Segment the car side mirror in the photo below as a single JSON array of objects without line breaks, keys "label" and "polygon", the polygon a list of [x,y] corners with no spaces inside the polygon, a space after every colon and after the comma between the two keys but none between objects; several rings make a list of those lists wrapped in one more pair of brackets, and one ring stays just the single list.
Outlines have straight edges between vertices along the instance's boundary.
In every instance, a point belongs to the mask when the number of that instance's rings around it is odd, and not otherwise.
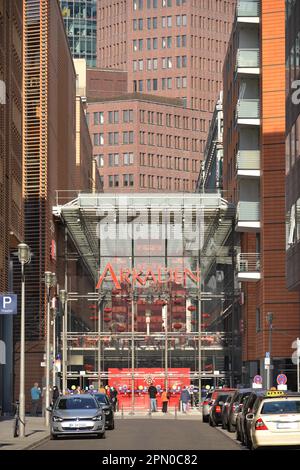
[{"label": "car side mirror", "polygon": [[252,413],[248,413],[246,416],[246,420],[250,421],[254,419],[254,414]]},{"label": "car side mirror", "polygon": [[53,410],[52,406],[50,406],[46,408],[46,411],[50,412],[54,411]]}]

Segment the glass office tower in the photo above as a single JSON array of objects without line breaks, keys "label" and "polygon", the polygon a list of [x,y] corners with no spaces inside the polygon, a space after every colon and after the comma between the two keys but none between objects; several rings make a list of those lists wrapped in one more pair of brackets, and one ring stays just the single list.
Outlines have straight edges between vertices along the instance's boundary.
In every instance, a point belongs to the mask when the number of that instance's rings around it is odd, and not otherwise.
[{"label": "glass office tower", "polygon": [[96,0],[61,0],[60,2],[67,35],[69,39],[70,48],[74,58],[85,58],[89,67],[93,67],[96,66],[96,26],[97,22],[96,5]]}]

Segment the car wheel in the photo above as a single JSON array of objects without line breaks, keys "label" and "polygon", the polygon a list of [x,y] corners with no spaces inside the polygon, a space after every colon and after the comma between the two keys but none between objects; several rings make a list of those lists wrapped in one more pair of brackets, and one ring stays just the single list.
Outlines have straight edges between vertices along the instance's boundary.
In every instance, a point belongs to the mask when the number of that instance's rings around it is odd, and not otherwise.
[{"label": "car wheel", "polygon": [[101,432],[103,433],[99,433],[97,436],[97,438],[101,439],[105,439],[106,435],[105,437],[105,432]]},{"label": "car wheel", "polygon": [[58,436],[56,434],[52,434],[51,432],[50,436],[50,440],[57,440]]},{"label": "car wheel", "polygon": [[216,427],[216,423],[210,418],[209,419],[209,423],[211,427]]},{"label": "car wheel", "polygon": [[224,431],[225,429],[226,431],[227,427],[224,422],[225,421],[222,421],[222,425],[221,426]]},{"label": "car wheel", "polygon": [[235,432],[235,427],[231,424],[233,423],[229,422],[227,427],[229,432],[231,433]]},{"label": "car wheel", "polygon": [[209,421],[209,420],[208,416],[204,416],[203,414],[202,420],[204,423],[208,423]]},{"label": "car wheel", "polygon": [[108,427],[109,430],[114,430],[115,428],[115,424],[114,419],[112,422]]}]

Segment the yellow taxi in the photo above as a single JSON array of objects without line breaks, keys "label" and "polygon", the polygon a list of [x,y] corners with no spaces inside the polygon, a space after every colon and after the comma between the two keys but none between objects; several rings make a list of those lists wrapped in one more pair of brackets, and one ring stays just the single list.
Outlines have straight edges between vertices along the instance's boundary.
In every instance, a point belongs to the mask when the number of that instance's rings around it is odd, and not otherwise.
[{"label": "yellow taxi", "polygon": [[295,445],[300,446],[300,394],[272,390],[266,392],[266,394],[257,398],[253,408],[253,412],[246,415],[246,419],[248,422],[250,438],[250,448],[255,449],[265,446],[290,446]]}]

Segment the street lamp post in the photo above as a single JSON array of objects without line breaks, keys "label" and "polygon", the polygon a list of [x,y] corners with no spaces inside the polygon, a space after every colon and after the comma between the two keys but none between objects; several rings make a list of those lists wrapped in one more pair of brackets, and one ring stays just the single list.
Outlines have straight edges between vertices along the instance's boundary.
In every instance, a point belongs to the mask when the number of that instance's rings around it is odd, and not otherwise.
[{"label": "street lamp post", "polygon": [[272,358],[271,360],[272,352],[272,340],[273,320],[273,314],[272,312],[268,312],[266,318],[267,322],[269,326],[269,348],[270,362],[268,366],[267,373],[267,389],[269,389],[271,385],[271,376]]},{"label": "street lamp post", "polygon": [[45,283],[47,291],[47,314],[46,337],[46,386],[45,409],[45,425],[49,427],[49,414],[47,411],[50,405],[50,293],[51,289],[56,283],[56,277],[55,273],[51,273],[50,271],[45,271]]},{"label": "street lamp post", "polygon": [[29,246],[23,242],[18,245],[18,257],[21,264],[21,324],[20,347],[20,382],[19,403],[20,425],[20,437],[25,437],[25,282],[24,265],[30,262],[31,257],[30,252]]},{"label": "street lamp post", "polygon": [[59,293],[60,300],[64,310],[63,309],[62,326],[62,393],[64,394],[66,393],[67,385],[67,305],[68,295],[66,290],[62,289]]}]

